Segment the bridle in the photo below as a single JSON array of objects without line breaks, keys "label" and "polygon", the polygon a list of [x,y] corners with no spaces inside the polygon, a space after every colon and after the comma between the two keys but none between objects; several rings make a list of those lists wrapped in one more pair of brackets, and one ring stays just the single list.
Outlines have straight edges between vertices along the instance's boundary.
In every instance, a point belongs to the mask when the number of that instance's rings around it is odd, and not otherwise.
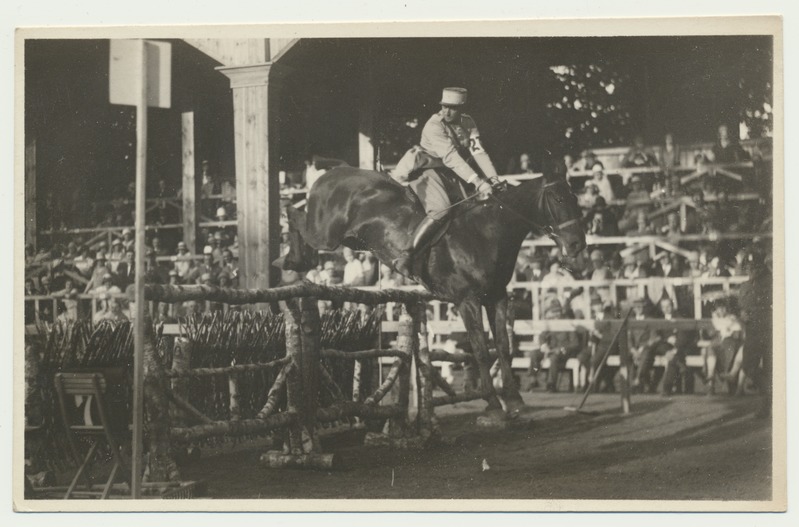
[{"label": "bridle", "polygon": [[[524,223],[532,229],[544,234],[556,241],[563,239],[558,232],[567,227],[580,222],[580,219],[576,218],[562,222],[554,226],[544,225],[529,219],[502,200],[493,194],[490,197],[502,208],[512,213]],[[568,184],[564,179],[559,179],[555,181],[545,183],[542,187],[538,197],[537,204],[539,210],[543,210],[551,218],[556,218],[545,196],[555,187],[561,184]],[[556,197],[556,201],[562,204],[562,200]]]}]

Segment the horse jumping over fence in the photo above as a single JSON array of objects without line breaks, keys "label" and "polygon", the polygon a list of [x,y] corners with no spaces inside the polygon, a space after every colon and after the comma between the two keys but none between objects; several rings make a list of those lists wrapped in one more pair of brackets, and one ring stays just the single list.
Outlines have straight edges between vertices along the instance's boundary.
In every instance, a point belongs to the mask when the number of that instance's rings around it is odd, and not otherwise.
[{"label": "horse jumping over fence", "polygon": [[[456,304],[465,324],[479,367],[482,390],[486,393],[486,417],[504,419],[517,414],[523,403],[512,374],[509,337],[505,329],[508,318],[508,299],[506,288],[511,278],[522,242],[530,231],[553,238],[566,259],[572,258],[585,248],[585,236],[581,223],[581,211],[562,173],[553,169],[552,173],[511,187],[485,202],[466,200],[451,216],[451,224],[440,239],[414,259],[411,271],[414,277],[436,296]],[[340,166],[331,169],[315,183],[309,193],[307,211],[290,210],[290,222],[312,249],[334,250],[340,245],[373,252],[381,262],[391,264],[410,247],[413,229],[425,215],[422,207],[404,187],[384,174],[352,167]],[[490,372],[490,359],[481,308],[485,307],[498,352],[503,384],[499,394],[494,390]],[[304,271],[312,266],[309,255],[315,253],[295,236],[283,263],[284,268]]]}]

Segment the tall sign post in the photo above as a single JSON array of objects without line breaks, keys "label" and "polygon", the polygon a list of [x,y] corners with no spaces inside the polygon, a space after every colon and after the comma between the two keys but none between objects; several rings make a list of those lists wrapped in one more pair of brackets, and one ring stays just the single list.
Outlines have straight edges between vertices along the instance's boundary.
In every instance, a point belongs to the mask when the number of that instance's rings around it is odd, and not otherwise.
[{"label": "tall sign post", "polygon": [[171,44],[138,40],[112,40],[110,48],[109,83],[109,99],[112,104],[132,105],[136,107],[135,254],[135,285],[133,393],[131,484],[132,498],[137,499],[141,497],[143,466],[144,374],[145,300],[144,295],[145,273],[145,220],[147,141],[147,107],[169,108],[171,104]]}]

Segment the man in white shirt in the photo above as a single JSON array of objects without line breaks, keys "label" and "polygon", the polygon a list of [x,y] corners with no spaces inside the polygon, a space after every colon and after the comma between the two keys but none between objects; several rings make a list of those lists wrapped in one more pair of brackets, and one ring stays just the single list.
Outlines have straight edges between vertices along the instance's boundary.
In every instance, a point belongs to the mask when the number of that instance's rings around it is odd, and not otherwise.
[{"label": "man in white shirt", "polygon": [[352,287],[364,285],[364,276],[362,263],[356,258],[352,249],[345,247],[343,250],[343,255],[346,262],[344,272],[343,285]]}]

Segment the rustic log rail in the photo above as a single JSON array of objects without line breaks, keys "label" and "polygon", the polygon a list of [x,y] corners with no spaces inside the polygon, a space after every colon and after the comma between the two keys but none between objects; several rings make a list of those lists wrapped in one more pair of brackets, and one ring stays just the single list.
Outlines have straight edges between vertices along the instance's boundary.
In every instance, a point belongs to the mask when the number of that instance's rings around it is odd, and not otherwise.
[{"label": "rustic log rail", "polygon": [[[286,340],[286,356],[270,362],[190,369],[192,343],[181,337],[171,369],[161,370],[162,388],[171,382],[171,392],[160,399],[172,405],[172,412],[161,410],[158,418],[171,420],[175,423],[169,426],[171,442],[194,442],[213,437],[233,437],[284,431],[283,449],[265,452],[261,457],[261,463],[270,467],[288,467],[331,468],[340,464],[335,455],[322,452],[318,431],[322,423],[335,423],[351,419],[386,419],[386,426],[376,443],[405,446],[419,443],[432,436],[435,425],[431,395],[435,382],[426,344],[420,346],[419,332],[426,343],[425,303],[436,297],[427,292],[394,290],[372,291],[302,283],[273,289],[249,290],[228,289],[211,286],[178,286],[146,285],[145,298],[150,302],[210,301],[228,304],[253,304],[278,303],[284,316]],[[352,352],[320,348],[320,320],[317,304],[318,299],[333,300],[373,305],[394,302],[404,303],[405,311],[399,320],[397,349],[369,349]],[[389,374],[371,394],[363,398],[358,389],[348,401],[322,364],[321,359],[359,362],[383,357],[394,358]],[[213,376],[228,376],[231,413],[227,421],[211,420],[189,403],[187,379],[209,378]],[[238,399],[240,395],[237,380],[242,373],[276,370],[277,376],[268,391],[266,403],[254,418],[242,418]],[[408,414],[413,363],[420,369],[418,380],[423,392],[416,427],[411,426]],[[319,394],[323,387],[333,396],[334,402],[325,408],[319,408]],[[398,389],[397,402],[387,405],[383,400],[396,384]]]}]

